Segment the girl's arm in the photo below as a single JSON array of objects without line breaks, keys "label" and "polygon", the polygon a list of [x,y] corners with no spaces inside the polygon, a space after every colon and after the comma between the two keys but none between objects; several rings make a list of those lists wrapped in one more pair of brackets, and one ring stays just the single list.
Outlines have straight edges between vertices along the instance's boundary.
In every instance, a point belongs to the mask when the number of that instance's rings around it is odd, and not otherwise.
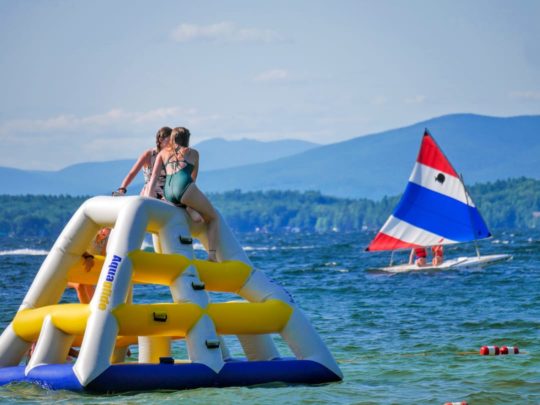
[{"label": "girl's arm", "polygon": [[154,164],[152,174],[149,182],[143,193],[143,196],[150,197],[154,195],[154,191],[157,183],[157,179],[162,169],[163,163],[163,152],[160,152],[157,156]]},{"label": "girl's arm", "polygon": [[152,151],[150,149],[141,154],[139,158],[133,166],[130,171],[127,175],[122,182],[120,188],[119,186],[118,191],[122,191],[125,193],[127,190],[127,188],[145,164],[148,165],[149,163],[149,158]]},{"label": "girl's arm", "polygon": [[194,161],[194,168],[192,172],[192,178],[195,183],[196,180],[198,175],[199,165],[199,154],[197,150],[191,149],[193,155]]}]

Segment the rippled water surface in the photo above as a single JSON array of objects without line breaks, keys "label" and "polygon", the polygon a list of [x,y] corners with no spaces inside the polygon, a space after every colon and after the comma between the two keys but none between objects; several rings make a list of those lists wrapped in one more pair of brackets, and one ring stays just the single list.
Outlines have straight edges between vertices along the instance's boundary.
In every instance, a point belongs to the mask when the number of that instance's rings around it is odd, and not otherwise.
[{"label": "rippled water surface", "polygon": [[[466,401],[470,404],[540,404],[540,231],[499,233],[494,239],[479,243],[484,254],[511,253],[515,260],[485,268],[412,273],[392,275],[372,269],[389,264],[387,253],[364,253],[364,249],[372,234],[296,234],[278,235],[256,234],[236,235],[254,264],[291,292],[336,358],[344,374],[344,382],[315,386],[292,386],[277,384],[263,386],[142,393],[127,395],[93,396],[64,392],[51,392],[31,385],[16,384],[0,388],[0,400],[16,403],[32,403],[38,401],[69,403],[178,403],[183,400],[192,403],[309,403],[402,404],[407,403],[436,404],[451,401]],[[0,316],[1,330],[10,322],[53,241],[1,239],[0,244],[0,297],[3,307]],[[141,302],[171,301],[168,289],[137,286],[134,300]],[[523,352],[516,356],[479,356],[478,351],[482,345],[516,345]],[[446,248],[446,257],[474,255],[474,248],[469,245]],[[238,343],[228,338],[234,354],[241,355]],[[280,350],[289,355],[288,350],[276,336]],[[212,299],[223,300],[232,297],[212,294]],[[185,348],[178,347],[175,354],[185,356]],[[67,301],[74,298],[71,292],[63,298]]]}]

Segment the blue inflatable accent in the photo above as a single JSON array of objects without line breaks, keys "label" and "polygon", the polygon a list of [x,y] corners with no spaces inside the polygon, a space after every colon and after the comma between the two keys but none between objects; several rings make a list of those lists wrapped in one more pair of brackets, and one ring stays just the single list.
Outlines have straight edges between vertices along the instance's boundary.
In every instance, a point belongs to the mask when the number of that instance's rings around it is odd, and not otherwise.
[{"label": "blue inflatable accent", "polygon": [[73,371],[73,364],[56,364],[52,365],[44,365],[33,368],[27,377],[28,380],[44,387],[45,388],[53,390],[60,390],[81,391],[83,388],[75,375]]},{"label": "blue inflatable accent", "polygon": [[103,392],[150,391],[158,389],[173,390],[214,386],[213,382],[216,375],[214,371],[205,365],[196,363],[191,363],[187,364],[124,364],[112,365],[88,385],[85,389],[95,392]]},{"label": "blue inflatable accent", "polygon": [[308,360],[284,359],[278,359],[269,361],[252,361],[236,360],[228,361],[218,374],[205,365],[196,363],[162,364],[118,364],[112,365],[86,387],[82,387],[74,374],[72,364],[52,365],[39,366],[33,369],[28,376],[24,376],[24,366],[0,368],[0,386],[12,382],[31,382],[52,390],[88,391],[102,393],[124,392],[129,391],[175,390],[205,387],[244,386],[277,382],[296,384],[314,384],[341,381],[340,377],[319,363]]},{"label": "blue inflatable accent", "polygon": [[26,367],[22,366],[15,366],[13,367],[6,367],[0,369],[0,386],[8,384],[12,382],[26,382],[27,380],[24,372]]},{"label": "blue inflatable accent", "polygon": [[339,381],[342,379],[320,363],[308,360],[275,359],[271,361],[250,361],[230,362],[226,364],[217,376],[217,386],[225,387],[226,386],[252,385],[273,382],[316,384]]}]

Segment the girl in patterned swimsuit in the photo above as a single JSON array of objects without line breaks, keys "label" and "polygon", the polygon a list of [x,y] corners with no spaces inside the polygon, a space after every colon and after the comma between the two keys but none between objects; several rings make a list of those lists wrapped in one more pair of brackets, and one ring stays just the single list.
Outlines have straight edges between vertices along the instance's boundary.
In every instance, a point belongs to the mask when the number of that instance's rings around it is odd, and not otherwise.
[{"label": "girl in patterned swimsuit", "polygon": [[[150,179],[157,155],[164,148],[168,145],[172,129],[168,127],[161,127],[156,134],[156,147],[143,152],[138,159],[122,182],[121,186],[117,189],[117,194],[124,194],[127,192],[127,188],[142,168],[145,183],[143,188],[139,194],[143,195]],[[160,199],[163,199],[163,188],[166,176],[163,170],[159,175],[155,192],[156,193],[150,196]]]},{"label": "girl in patterned swimsuit", "polygon": [[199,189],[195,183],[198,174],[199,164],[199,152],[189,147],[190,131],[180,126],[172,130],[169,145],[160,152],[157,156],[150,181],[143,195],[152,195],[161,170],[165,169],[166,175],[164,190],[164,197],[169,201],[177,206],[191,208],[201,214],[207,224],[208,242],[208,260],[217,261],[215,249],[219,230],[219,225],[215,209],[207,198]]}]

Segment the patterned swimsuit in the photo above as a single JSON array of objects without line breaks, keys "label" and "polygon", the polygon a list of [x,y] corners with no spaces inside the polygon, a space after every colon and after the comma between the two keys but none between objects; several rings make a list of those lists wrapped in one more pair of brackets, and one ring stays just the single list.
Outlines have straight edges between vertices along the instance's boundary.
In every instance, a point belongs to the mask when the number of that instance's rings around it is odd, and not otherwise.
[{"label": "patterned swimsuit", "polygon": [[[155,162],[158,152],[156,149],[153,149],[150,158],[150,165],[142,168],[145,183],[145,187],[148,185],[151,178],[152,173]],[[164,169],[162,169],[157,179],[156,188],[155,187],[156,198],[162,199],[164,195],[164,187],[166,178],[166,174]]]}]

